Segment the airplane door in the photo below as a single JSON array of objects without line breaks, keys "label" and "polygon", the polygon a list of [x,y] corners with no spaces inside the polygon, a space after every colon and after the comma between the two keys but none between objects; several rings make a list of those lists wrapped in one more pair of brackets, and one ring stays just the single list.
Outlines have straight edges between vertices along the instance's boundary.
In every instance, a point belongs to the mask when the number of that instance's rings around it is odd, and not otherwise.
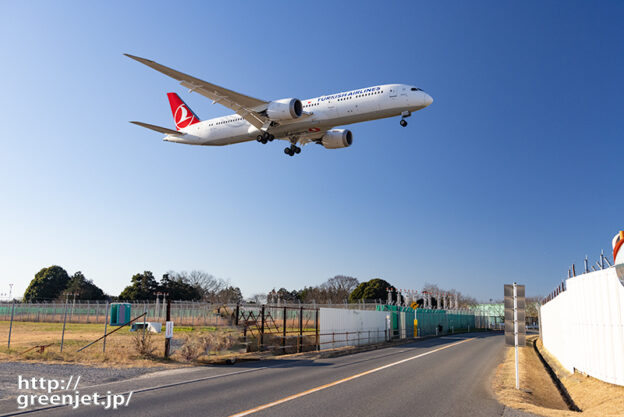
[{"label": "airplane door", "polygon": [[407,87],[403,86],[400,87],[400,100],[407,103],[408,101],[408,97],[407,93],[408,93]]},{"label": "airplane door", "polygon": [[396,97],[398,93],[398,89],[395,87],[390,87],[389,90],[389,97]]}]

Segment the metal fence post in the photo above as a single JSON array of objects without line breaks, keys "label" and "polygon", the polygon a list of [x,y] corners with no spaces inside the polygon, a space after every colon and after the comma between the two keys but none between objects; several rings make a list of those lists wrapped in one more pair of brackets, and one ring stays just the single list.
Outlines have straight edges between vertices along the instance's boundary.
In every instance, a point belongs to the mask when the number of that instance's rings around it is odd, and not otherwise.
[{"label": "metal fence post", "polygon": [[72,321],[73,317],[73,313],[74,313],[76,297],[77,293],[73,293],[73,299],[72,306],[70,314],[70,322]]},{"label": "metal fence post", "polygon": [[302,352],[303,344],[303,307],[299,307],[299,335],[298,352]]},{"label": "metal fence post", "polygon": [[282,338],[283,353],[286,353],[286,348],[287,328],[287,307],[284,307],[283,310],[283,340]]},{"label": "metal fence post", "polygon": [[62,333],[62,338],[60,347],[60,351],[62,354],[64,342],[64,336],[66,324],[67,317],[68,303],[67,298],[66,296],[65,308],[64,319]]},{"label": "metal fence post", "polygon": [[[110,302],[106,301],[106,305],[105,307],[106,311],[105,316],[105,320],[104,325],[105,323],[104,335],[108,334],[107,333],[107,328],[109,312],[109,303]],[[103,340],[103,353],[105,353],[106,343],[106,335]]]},{"label": "metal fence post", "polygon": [[316,350],[318,351],[320,350],[319,329],[319,309],[317,306],[315,314],[315,326],[316,346]]},{"label": "metal fence post", "polygon": [[8,349],[10,349],[11,336],[12,330],[12,325],[14,317],[15,299],[13,299],[12,304],[11,312],[10,325],[8,339]]},{"label": "metal fence post", "polygon": [[264,350],[264,341],[265,321],[265,305],[263,304],[261,308],[261,324],[260,343],[260,350]]}]

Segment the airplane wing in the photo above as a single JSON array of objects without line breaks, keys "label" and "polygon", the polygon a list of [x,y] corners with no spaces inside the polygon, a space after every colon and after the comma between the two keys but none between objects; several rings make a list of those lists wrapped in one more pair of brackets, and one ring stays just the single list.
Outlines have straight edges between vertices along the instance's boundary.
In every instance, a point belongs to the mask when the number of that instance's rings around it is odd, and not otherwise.
[{"label": "airplane wing", "polygon": [[179,81],[181,85],[187,88],[192,92],[194,91],[211,99],[215,103],[219,103],[234,111],[254,126],[259,129],[268,124],[268,118],[258,113],[265,111],[269,103],[219,86],[199,79],[167,67],[150,60],[128,54],[123,54],[129,57]]},{"label": "airplane wing", "polygon": [[307,131],[300,134],[296,135],[298,139],[298,143],[304,146],[309,143],[315,143],[320,144],[320,141],[329,129],[323,129],[323,130],[311,132]]},{"label": "airplane wing", "polygon": [[179,136],[184,135],[184,134],[185,133],[174,130],[159,126],[145,123],[136,121],[130,121],[130,123],[136,124],[136,125],[147,128],[164,134],[175,135]]}]

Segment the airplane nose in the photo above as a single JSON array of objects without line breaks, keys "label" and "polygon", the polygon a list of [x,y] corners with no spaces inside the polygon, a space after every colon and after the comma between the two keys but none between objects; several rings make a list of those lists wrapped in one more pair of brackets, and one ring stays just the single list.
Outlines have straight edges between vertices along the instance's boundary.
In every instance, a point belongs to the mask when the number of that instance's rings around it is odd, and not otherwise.
[{"label": "airplane nose", "polygon": [[425,108],[433,103],[433,98],[428,94],[423,92],[423,104]]}]

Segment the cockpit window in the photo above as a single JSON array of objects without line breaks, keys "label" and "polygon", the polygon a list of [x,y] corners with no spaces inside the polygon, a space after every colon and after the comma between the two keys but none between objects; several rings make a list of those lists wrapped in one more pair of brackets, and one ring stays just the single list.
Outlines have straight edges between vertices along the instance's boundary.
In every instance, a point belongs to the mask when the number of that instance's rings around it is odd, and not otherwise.
[{"label": "cockpit window", "polygon": [[410,89],[412,90],[410,91],[422,91],[422,89],[414,87]]}]

